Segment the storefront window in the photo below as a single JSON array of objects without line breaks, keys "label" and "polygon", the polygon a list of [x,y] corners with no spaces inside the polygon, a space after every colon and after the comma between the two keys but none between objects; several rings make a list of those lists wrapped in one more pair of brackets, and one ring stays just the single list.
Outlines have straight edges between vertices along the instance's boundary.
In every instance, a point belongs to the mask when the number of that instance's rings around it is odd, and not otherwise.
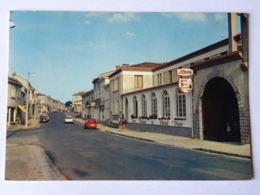
[{"label": "storefront window", "polygon": [[163,96],[163,117],[170,117],[170,100],[169,95],[167,91],[164,91]]}]

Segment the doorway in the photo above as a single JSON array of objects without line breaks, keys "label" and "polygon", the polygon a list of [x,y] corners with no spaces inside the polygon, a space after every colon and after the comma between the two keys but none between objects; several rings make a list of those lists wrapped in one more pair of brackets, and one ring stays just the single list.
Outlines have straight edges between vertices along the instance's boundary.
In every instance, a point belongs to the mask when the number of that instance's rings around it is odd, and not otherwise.
[{"label": "doorway", "polygon": [[240,130],[239,113],[238,104],[237,100],[236,95],[231,85],[224,79],[219,77],[215,77],[207,82],[202,99],[203,123],[204,127],[203,131],[204,139],[207,140],[231,142],[241,142]]}]

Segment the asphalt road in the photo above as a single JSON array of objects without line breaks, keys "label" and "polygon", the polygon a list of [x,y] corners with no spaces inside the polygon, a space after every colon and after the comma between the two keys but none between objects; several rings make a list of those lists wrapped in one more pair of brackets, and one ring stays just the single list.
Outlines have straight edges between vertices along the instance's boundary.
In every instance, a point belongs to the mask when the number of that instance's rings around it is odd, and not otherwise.
[{"label": "asphalt road", "polygon": [[97,130],[86,130],[81,126],[77,124],[64,124],[64,113],[50,113],[50,122],[41,124],[40,129],[28,131],[20,131],[8,137],[7,142],[19,144],[39,144],[46,149],[47,154],[65,177],[70,180],[238,180],[251,179],[251,163],[249,160],[206,153],[202,152],[177,148],[114,135],[101,132]]}]

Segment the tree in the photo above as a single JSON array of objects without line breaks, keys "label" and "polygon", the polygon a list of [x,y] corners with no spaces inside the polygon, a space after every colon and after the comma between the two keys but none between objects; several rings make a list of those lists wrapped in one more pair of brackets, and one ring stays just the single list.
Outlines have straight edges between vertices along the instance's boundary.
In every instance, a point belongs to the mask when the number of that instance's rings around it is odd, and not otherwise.
[{"label": "tree", "polygon": [[66,107],[70,107],[72,104],[72,102],[71,101],[67,101],[65,104]]}]

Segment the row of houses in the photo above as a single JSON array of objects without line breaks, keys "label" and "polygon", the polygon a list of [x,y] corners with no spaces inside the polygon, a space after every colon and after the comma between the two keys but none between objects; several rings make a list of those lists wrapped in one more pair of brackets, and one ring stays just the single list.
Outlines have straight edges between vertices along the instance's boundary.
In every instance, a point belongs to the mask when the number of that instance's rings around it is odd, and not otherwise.
[{"label": "row of houses", "polygon": [[[249,104],[248,77],[248,45],[247,14],[240,14],[241,24],[241,34],[237,34],[236,29],[236,14],[229,14],[229,38],[225,39],[182,57],[166,63],[159,63],[147,62],[131,65],[124,64],[121,66],[116,66],[115,70],[101,74],[93,80],[93,89],[84,93],[82,92],[73,95],[79,105],[77,107],[83,118],[93,118],[97,119],[99,123],[114,127],[121,125],[123,120],[127,120],[128,128],[141,131],[150,131],[205,140],[240,142],[242,144],[250,143],[250,127]],[[179,90],[179,77],[176,73],[178,69],[185,69],[192,69],[194,73],[192,78],[193,90],[189,93],[184,93]]]},{"label": "row of houses", "polygon": [[[8,86],[7,121],[7,127],[10,127],[11,125],[24,124],[26,123],[26,117],[32,118],[31,117],[37,118],[43,113],[51,112],[65,109],[65,105],[59,101],[54,99],[49,96],[36,92],[36,89],[32,87],[31,83],[27,79],[23,78],[15,73],[13,72],[12,77],[8,77]],[[27,109],[28,111],[28,116],[26,115]],[[25,107],[28,105],[28,109]]]}]

